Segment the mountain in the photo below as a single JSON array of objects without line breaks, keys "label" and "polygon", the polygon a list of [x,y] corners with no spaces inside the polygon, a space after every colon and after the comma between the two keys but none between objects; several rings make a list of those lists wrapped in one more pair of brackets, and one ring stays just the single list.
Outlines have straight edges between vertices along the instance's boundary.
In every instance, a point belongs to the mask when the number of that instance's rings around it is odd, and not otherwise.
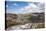
[{"label": "mountain", "polygon": [[23,14],[15,14],[7,13],[6,16],[6,21],[7,27],[13,26],[16,25],[20,25],[28,23],[44,23],[44,12],[40,13],[35,13]]}]

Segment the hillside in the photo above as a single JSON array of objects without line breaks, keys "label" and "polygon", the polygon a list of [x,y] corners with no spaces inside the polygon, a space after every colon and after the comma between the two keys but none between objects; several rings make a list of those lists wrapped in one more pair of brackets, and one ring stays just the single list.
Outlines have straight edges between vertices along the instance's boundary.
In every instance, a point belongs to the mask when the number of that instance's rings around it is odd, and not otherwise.
[{"label": "hillside", "polygon": [[7,13],[6,16],[6,21],[7,27],[13,26],[16,25],[22,25],[23,23],[23,25],[27,23],[44,23],[44,13],[34,13],[30,14],[32,13],[26,14],[15,14]]}]

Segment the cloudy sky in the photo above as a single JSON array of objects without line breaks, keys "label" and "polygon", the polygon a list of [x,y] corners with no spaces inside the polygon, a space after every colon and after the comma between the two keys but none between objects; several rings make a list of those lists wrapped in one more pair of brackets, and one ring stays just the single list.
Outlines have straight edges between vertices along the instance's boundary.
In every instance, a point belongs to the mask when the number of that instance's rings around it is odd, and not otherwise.
[{"label": "cloudy sky", "polygon": [[7,11],[5,12],[10,13],[14,13],[19,14],[30,13],[39,12],[43,12],[44,10],[44,3],[36,2],[30,2],[18,1],[7,1],[6,4],[6,9]]}]

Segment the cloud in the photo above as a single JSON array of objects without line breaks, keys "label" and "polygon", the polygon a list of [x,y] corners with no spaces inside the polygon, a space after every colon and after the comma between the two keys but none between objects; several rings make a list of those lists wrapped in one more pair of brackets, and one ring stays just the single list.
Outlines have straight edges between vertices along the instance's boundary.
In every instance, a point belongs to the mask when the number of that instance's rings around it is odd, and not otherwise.
[{"label": "cloud", "polygon": [[[45,11],[43,9],[44,5],[45,4],[41,3],[35,2],[37,3],[33,2],[35,3],[28,3],[28,5],[26,6],[17,8],[13,10],[10,10],[7,12],[12,13],[20,14],[31,13],[35,13],[35,12],[39,13]],[[16,4],[16,3],[12,5],[14,5],[19,6]],[[42,10],[40,10],[41,8]],[[8,7],[8,6],[7,5],[7,7]]]},{"label": "cloud", "polygon": [[44,3],[37,2],[39,3],[34,3],[38,8],[39,9],[44,10],[45,6],[44,7]]},{"label": "cloud", "polygon": [[43,0],[32,0],[32,2],[39,2],[43,3],[45,1]]},{"label": "cloud", "polygon": [[[43,7],[42,4],[38,3],[40,4],[36,5],[33,3],[29,3],[28,6],[26,6],[20,9],[22,11],[23,9],[23,12],[21,12],[22,14],[29,13],[37,13],[35,12],[39,13],[44,12],[44,10],[40,10],[41,8],[42,7]],[[37,2],[36,1],[36,3],[37,3]],[[44,8],[42,8],[42,9],[43,9]]]},{"label": "cloud", "polygon": [[15,3],[12,5],[17,6],[19,6]]},{"label": "cloud", "polygon": [[45,4],[41,3],[37,5],[42,11],[44,9],[44,5]]},{"label": "cloud", "polygon": [[33,8],[37,8],[37,6],[32,3],[28,3],[28,6],[23,7],[19,10],[26,10],[24,11],[31,10]]},{"label": "cloud", "polygon": [[12,9],[8,10],[10,9],[7,9],[6,13],[10,13],[15,14],[17,13]]},{"label": "cloud", "polygon": [[8,5],[5,6],[8,8]]}]

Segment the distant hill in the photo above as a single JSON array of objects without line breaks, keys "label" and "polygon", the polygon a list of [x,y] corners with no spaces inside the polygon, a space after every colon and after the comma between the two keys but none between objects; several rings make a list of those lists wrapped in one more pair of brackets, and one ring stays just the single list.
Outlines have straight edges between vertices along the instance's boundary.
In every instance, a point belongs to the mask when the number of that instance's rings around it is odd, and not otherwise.
[{"label": "distant hill", "polygon": [[[44,23],[44,13],[34,13],[30,14],[32,13],[26,14],[15,14],[7,13],[6,16],[6,21],[7,27],[13,26],[16,25],[24,24],[29,23]],[[35,17],[35,15],[36,15],[36,16]]]}]

